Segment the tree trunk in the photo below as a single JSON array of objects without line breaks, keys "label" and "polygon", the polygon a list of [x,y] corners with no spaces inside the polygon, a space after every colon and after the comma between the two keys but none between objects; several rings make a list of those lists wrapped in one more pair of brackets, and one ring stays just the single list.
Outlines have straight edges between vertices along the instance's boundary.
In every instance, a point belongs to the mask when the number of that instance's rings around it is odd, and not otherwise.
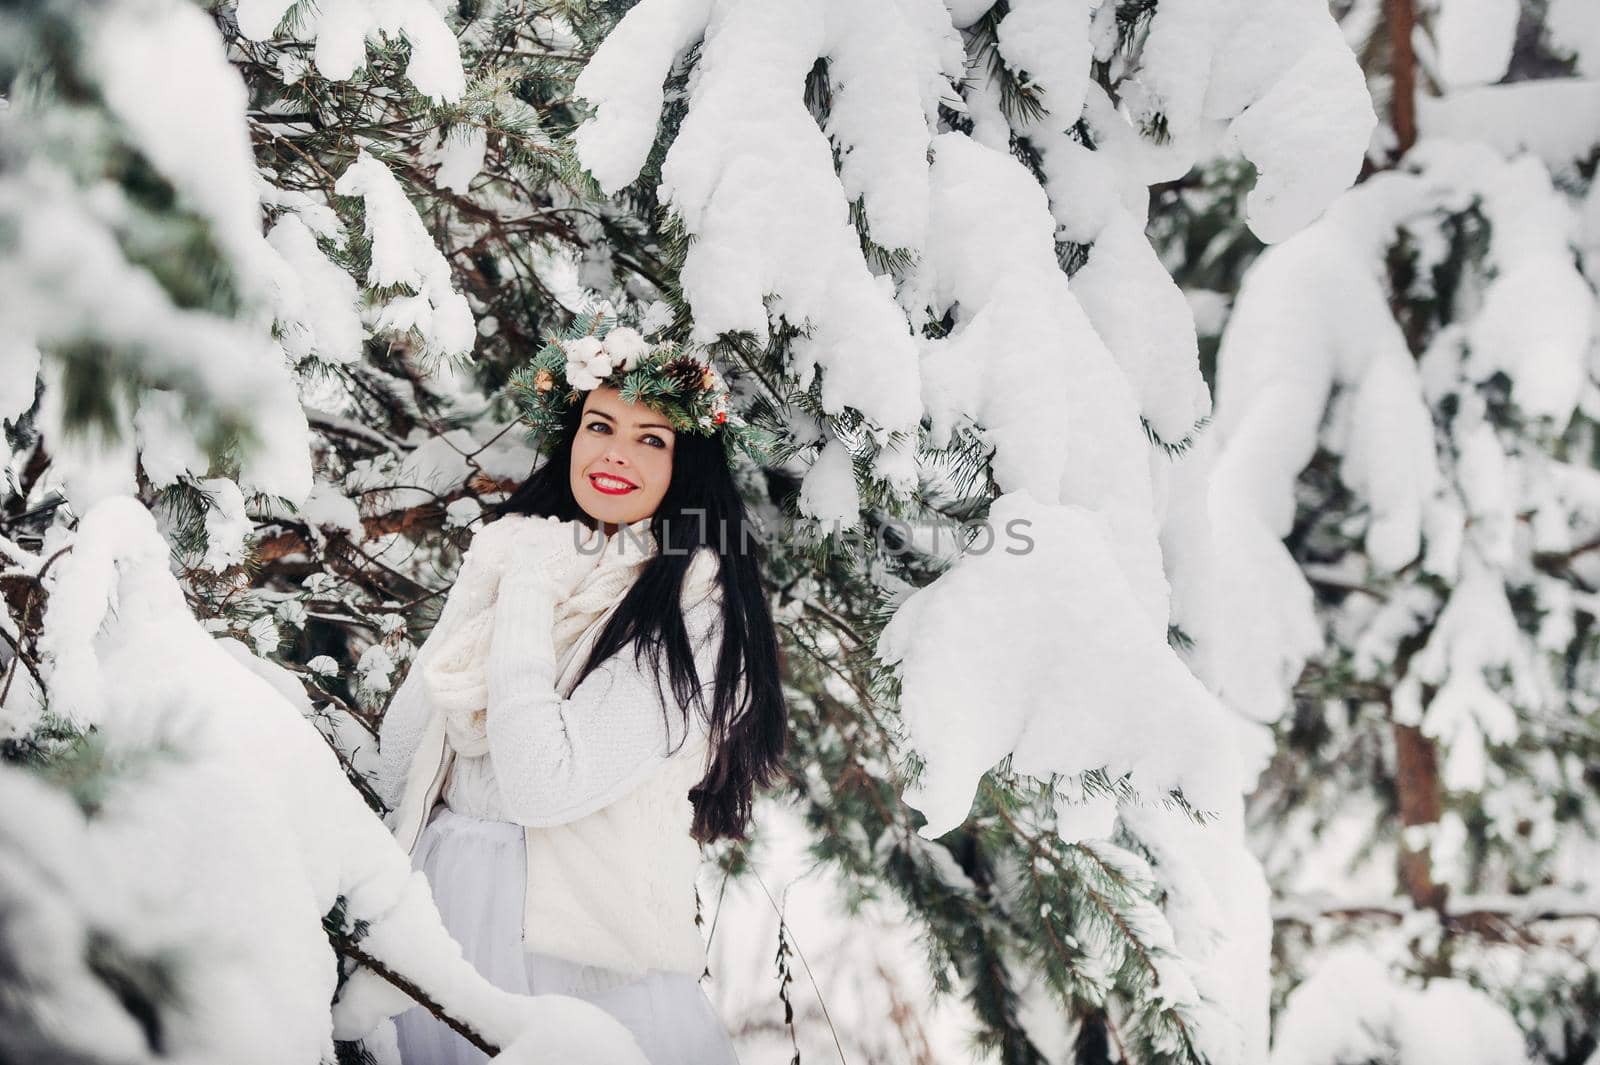
[{"label": "tree trunk", "polygon": [[1386,19],[1390,44],[1391,72],[1391,122],[1397,138],[1396,158],[1406,155],[1417,139],[1416,117],[1416,61],[1413,45],[1413,35],[1416,23],[1413,0],[1385,0]]},{"label": "tree trunk", "polygon": [[[1433,743],[1415,726],[1396,723],[1393,728],[1396,745],[1396,770],[1395,785],[1401,822],[1405,828],[1437,824],[1442,813],[1442,797],[1438,772],[1437,754]],[[1402,840],[1399,863],[1401,886],[1417,907],[1442,911],[1447,888],[1434,882],[1431,871],[1431,856],[1427,847],[1415,851]]]}]

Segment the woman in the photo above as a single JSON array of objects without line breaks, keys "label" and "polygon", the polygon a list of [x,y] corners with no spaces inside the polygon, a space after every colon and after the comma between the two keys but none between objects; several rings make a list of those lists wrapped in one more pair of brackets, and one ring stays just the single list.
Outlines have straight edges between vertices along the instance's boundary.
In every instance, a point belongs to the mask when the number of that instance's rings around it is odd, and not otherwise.
[{"label": "woman", "polygon": [[[477,532],[444,610],[385,715],[380,744],[391,788],[402,785],[391,826],[427,877],[446,925],[480,973],[508,991],[576,995],[608,1011],[631,1031],[651,1063],[710,1065],[738,1060],[699,983],[706,952],[696,922],[699,843],[745,834],[754,786],[769,785],[779,766],[786,734],[775,634],[719,428],[726,425],[720,377],[687,373],[683,357],[650,359],[631,330],[613,330],[610,352],[593,343],[566,346],[566,383],[537,390],[535,421],[555,443],[550,458],[498,508],[498,519]],[[396,1020],[405,1065],[447,1065],[485,1060],[467,1041],[418,1006]],[[616,386],[634,371],[655,375],[657,403],[626,402]],[[539,378],[562,376],[547,359]]]}]

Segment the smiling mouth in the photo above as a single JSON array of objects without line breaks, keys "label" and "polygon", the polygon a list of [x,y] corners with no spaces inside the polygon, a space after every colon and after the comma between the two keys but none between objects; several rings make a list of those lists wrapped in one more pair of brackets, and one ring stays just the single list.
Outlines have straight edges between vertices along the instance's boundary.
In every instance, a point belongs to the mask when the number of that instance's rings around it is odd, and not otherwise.
[{"label": "smiling mouth", "polygon": [[619,478],[603,474],[597,474],[590,477],[591,482],[599,491],[615,494],[620,494],[635,490],[637,486]]}]

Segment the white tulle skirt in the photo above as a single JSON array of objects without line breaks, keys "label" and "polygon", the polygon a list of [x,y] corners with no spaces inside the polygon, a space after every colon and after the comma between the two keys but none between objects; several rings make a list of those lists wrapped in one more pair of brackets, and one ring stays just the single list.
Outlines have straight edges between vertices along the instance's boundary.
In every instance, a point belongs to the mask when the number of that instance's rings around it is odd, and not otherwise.
[{"label": "white tulle skirt", "polygon": [[[728,1034],[696,979],[685,973],[652,969],[641,977],[525,951],[521,939],[526,860],[523,829],[519,825],[469,816],[441,807],[423,831],[413,854],[412,867],[424,871],[447,929],[462,947],[467,960],[493,985],[520,994],[561,994],[581,998],[607,1011],[631,1031],[652,1065],[739,1065]],[[488,1059],[481,1052],[419,1005],[394,1018],[402,1065],[480,1065]]]}]

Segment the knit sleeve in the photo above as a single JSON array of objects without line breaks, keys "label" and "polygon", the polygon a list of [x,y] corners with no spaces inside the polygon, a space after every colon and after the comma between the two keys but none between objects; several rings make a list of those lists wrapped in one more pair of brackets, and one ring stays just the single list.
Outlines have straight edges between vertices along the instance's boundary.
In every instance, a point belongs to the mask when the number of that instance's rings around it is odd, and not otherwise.
[{"label": "knit sleeve", "polygon": [[[691,705],[687,727],[665,674],[660,679],[660,693],[647,656],[637,665],[630,645],[599,664],[565,699],[557,692],[552,632],[555,603],[547,585],[536,579],[512,579],[501,586],[487,671],[489,755],[507,819],[527,826],[546,827],[580,819],[624,797],[670,757],[704,756],[706,728],[699,710]],[[715,668],[721,644],[721,595],[713,593],[685,610],[685,623],[707,707],[715,696]]]},{"label": "knit sleeve", "polygon": [[501,553],[521,516],[513,515],[479,528],[467,550],[437,621],[413,657],[404,678],[391,697],[380,722],[378,735],[379,763],[376,785],[377,794],[391,810],[398,805],[409,767],[435,703],[430,683],[430,666],[446,645],[453,643],[460,630],[489,607],[494,585],[492,577],[502,564]]},{"label": "knit sleeve", "polygon": [[428,709],[417,670],[413,665],[391,698],[380,721],[378,735],[379,765],[374,786],[379,797],[391,811],[398,806],[410,762],[420,744],[427,717]]}]

